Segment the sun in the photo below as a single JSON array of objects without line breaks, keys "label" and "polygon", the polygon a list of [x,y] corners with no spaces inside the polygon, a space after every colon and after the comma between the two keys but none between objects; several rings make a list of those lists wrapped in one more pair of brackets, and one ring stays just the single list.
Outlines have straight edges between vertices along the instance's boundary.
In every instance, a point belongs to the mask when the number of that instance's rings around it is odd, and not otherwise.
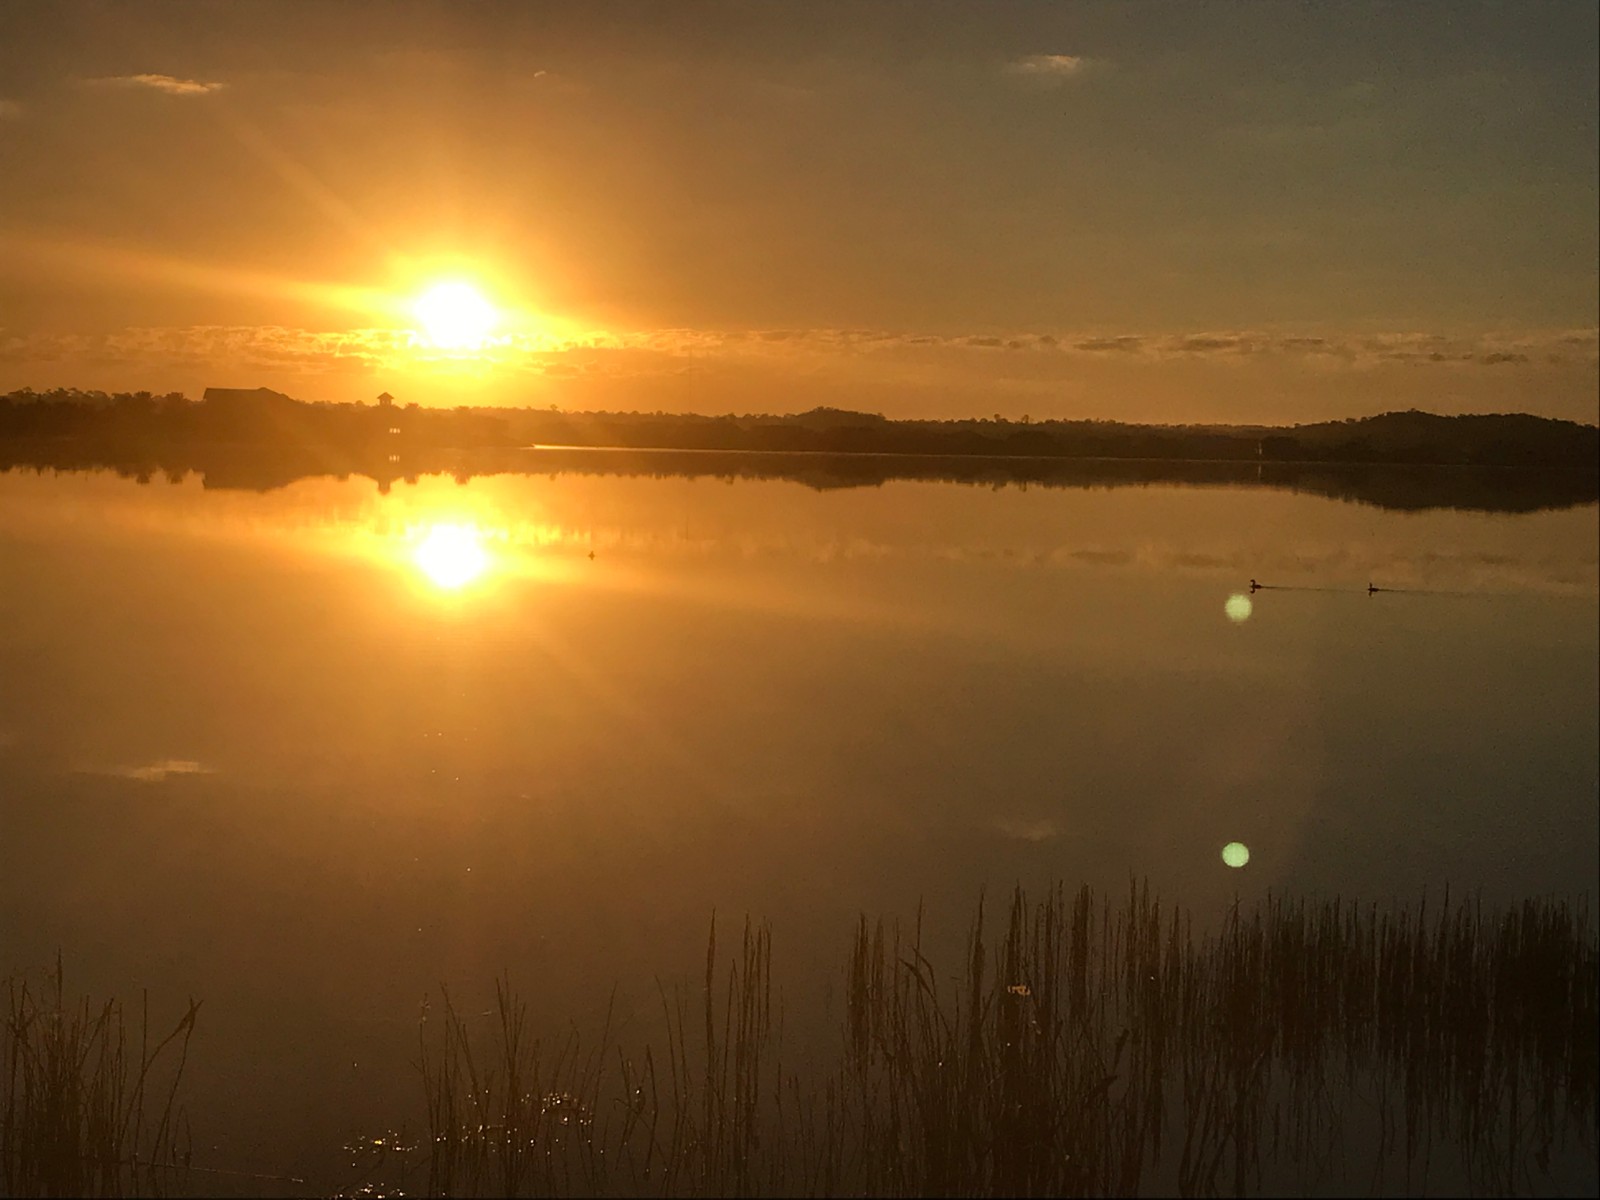
[{"label": "sun", "polygon": [[440,524],[432,527],[413,552],[413,561],[431,582],[445,590],[457,590],[478,579],[490,566],[490,557],[477,531],[469,526]]},{"label": "sun", "polygon": [[412,310],[428,340],[435,347],[451,350],[473,350],[483,347],[499,323],[500,314],[491,302],[472,284],[457,279],[432,284],[416,299]]}]

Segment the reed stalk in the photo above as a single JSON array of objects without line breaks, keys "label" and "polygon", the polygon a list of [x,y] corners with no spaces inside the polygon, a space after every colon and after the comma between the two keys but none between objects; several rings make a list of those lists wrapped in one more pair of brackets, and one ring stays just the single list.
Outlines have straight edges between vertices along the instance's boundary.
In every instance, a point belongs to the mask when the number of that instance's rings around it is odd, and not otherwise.
[{"label": "reed stalk", "polygon": [[[1445,895],[1408,910],[1269,896],[1253,907],[1235,906],[1214,931],[1197,935],[1192,918],[1135,882],[1120,901],[1057,885],[1032,898],[1019,888],[998,909],[980,897],[956,977],[946,977],[926,955],[920,910],[911,926],[859,917],[843,960],[844,1011],[836,1061],[784,1065],[772,985],[770,933],[747,922],[729,954],[713,918],[698,985],[661,983],[658,1039],[628,1050],[613,1042],[609,1020],[596,1050],[581,1052],[574,1032],[559,1055],[542,1057],[508,981],[498,987],[498,1021],[481,1070],[470,1032],[445,995],[444,1037],[422,1060],[434,1150],[434,1194],[874,1195],[1248,1194],[1286,1186],[1416,1191],[1449,1154],[1466,1186],[1502,1194],[1540,1189],[1553,1155],[1565,1146],[1594,1154],[1599,960],[1587,910],[1559,899],[1533,900],[1501,915]],[[570,1097],[571,1132],[554,1137],[552,1097]]]},{"label": "reed stalk", "polygon": [[153,1042],[148,993],[141,995],[137,1048],[130,1045],[126,1014],[119,1000],[68,1002],[60,956],[41,990],[18,978],[7,980],[5,1017],[0,1027],[0,1057],[5,1077],[4,1102],[0,1112],[0,1172],[6,1196],[110,1196],[160,1193],[182,1184],[191,1156],[187,1118],[176,1102],[200,1005],[194,1000],[170,1032]]}]

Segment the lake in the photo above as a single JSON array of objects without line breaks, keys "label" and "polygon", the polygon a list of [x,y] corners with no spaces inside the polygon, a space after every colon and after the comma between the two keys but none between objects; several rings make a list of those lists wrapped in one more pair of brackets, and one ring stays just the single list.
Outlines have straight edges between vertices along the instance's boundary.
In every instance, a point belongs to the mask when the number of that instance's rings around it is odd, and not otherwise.
[{"label": "lake", "polygon": [[[632,458],[614,470],[590,458],[529,460],[523,473],[424,477],[380,491],[369,478],[305,477],[266,491],[207,486],[195,473],[141,483],[109,472],[0,473],[0,970],[41,974],[61,953],[69,993],[138,997],[174,1019],[190,995],[204,1002],[185,1083],[197,1164],[343,1186],[346,1142],[422,1120],[415,1061],[419,1004],[446,983],[462,1011],[485,1011],[507,971],[539,1024],[596,1021],[613,995],[625,1021],[659,1009],[656,982],[698,978],[711,922],[766,921],[784,995],[835,990],[858,914],[913,920],[921,905],[930,960],[956,971],[976,900],[1061,881],[1123,895],[1134,877],[1215,929],[1235,902],[1282,895],[1410,905],[1465,895],[1492,909],[1552,895],[1591,905],[1598,885],[1600,519],[1595,502],[1508,512],[1418,502],[1400,506],[1239,480],[1089,478],[1066,485],[902,479],[852,487]],[[1594,1183],[1593,1140],[1561,1178]],[[1248,848],[1242,868],[1223,861],[1230,842]]]}]

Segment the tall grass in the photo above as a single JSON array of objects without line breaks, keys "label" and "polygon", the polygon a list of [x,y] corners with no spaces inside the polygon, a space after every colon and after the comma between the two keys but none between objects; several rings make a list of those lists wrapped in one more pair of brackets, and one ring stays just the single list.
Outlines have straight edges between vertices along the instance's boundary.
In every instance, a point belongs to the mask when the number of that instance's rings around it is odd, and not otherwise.
[{"label": "tall grass", "polygon": [[1445,1164],[1469,1187],[1497,1194],[1538,1190],[1557,1151],[1595,1151],[1597,951],[1587,912],[1561,901],[1531,901],[1508,913],[1486,914],[1477,903],[1423,903],[1416,912],[1274,898],[1230,912],[1215,932],[1196,935],[1189,916],[1136,885],[1120,900],[1055,887],[1033,900],[1018,889],[997,914],[980,901],[957,973],[944,975],[925,955],[921,914],[909,929],[860,918],[845,955],[842,1026],[835,1058],[784,1067],[767,929],[750,925],[725,961],[714,921],[699,986],[660,987],[659,1030],[641,1045],[623,1046],[610,1016],[592,1042],[572,1031],[549,1047],[528,1033],[525,1006],[502,979],[490,1036],[471,1029],[445,995],[441,1022],[424,1021],[421,1065],[433,1148],[428,1188],[435,1194],[940,1195],[1242,1194],[1292,1186],[1417,1191]]},{"label": "tall grass", "polygon": [[6,1196],[106,1196],[160,1193],[189,1164],[188,1127],[176,1099],[200,1005],[192,1001],[171,1032],[153,1042],[147,994],[140,1002],[136,1045],[130,1042],[127,1017],[120,1002],[112,999],[94,1007],[88,998],[68,1002],[60,958],[42,990],[16,978],[7,981],[4,1020],[0,1027],[0,1059],[5,1075],[4,1105],[0,1112],[0,1171]]},{"label": "tall grass", "polygon": [[660,988],[661,1049],[647,1045],[635,1056],[624,1055],[615,1037],[611,1007],[594,1041],[587,1043],[575,1027],[551,1042],[527,1035],[527,1005],[499,979],[489,1035],[476,1041],[446,990],[438,1021],[426,1006],[421,1026],[419,1066],[424,1079],[430,1148],[428,1183],[431,1194],[523,1195],[629,1193],[666,1195],[753,1192],[780,1182],[757,1175],[766,1081],[779,1077],[766,1063],[773,1038],[769,934],[746,922],[739,957],[719,976],[717,928],[712,920],[699,1004],[692,1004],[684,987]]}]

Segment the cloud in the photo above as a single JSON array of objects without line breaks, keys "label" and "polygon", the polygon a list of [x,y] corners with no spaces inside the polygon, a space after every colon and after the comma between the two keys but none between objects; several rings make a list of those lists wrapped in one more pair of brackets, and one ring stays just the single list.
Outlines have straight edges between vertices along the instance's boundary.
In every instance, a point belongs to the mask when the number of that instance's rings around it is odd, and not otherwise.
[{"label": "cloud", "polygon": [[224,87],[223,83],[180,78],[163,74],[140,73],[131,75],[99,78],[87,81],[97,86],[133,88],[146,88],[176,96],[196,96],[210,94],[220,90]]},{"label": "cloud", "polygon": [[1088,60],[1075,54],[1030,54],[1025,58],[1014,59],[1005,66],[1014,75],[1077,75]]},{"label": "cloud", "polygon": [[128,328],[100,335],[0,334],[0,362],[84,363],[94,365],[214,368],[226,363],[231,368],[287,369],[313,375],[354,369],[373,370],[387,366],[415,340],[405,331],[361,330],[328,333],[273,326],[192,326],[165,328]]},{"label": "cloud", "polygon": [[149,783],[161,783],[172,777],[214,773],[213,769],[192,760],[167,759],[144,764],[121,765],[104,768],[84,768],[85,773],[103,775]]},{"label": "cloud", "polygon": [[1173,348],[1180,352],[1204,354],[1218,352],[1232,353],[1230,352],[1248,353],[1253,344],[1250,340],[1236,335],[1230,336],[1219,336],[1197,335],[1182,338],[1177,341]]},{"label": "cloud", "polygon": [[1518,334],[1491,334],[1474,337],[1455,337],[1423,333],[1379,334],[1360,339],[1355,347],[1359,357],[1391,362],[1426,364],[1460,363],[1487,366],[1524,366],[1538,359],[1548,365],[1579,364],[1595,365],[1600,358],[1600,330],[1559,331]]},{"label": "cloud", "polygon": [[1600,357],[1600,330],[1549,330],[1471,335],[1453,335],[1416,331],[1334,335],[1288,335],[1258,330],[1235,330],[1158,335],[1095,336],[1069,342],[1072,351],[1088,355],[1122,354],[1130,358],[1232,361],[1270,357],[1370,366],[1385,363],[1443,364],[1461,363],[1494,366],[1522,366],[1538,360],[1550,365],[1593,365]]},{"label": "cloud", "polygon": [[1028,56],[1011,61],[1006,68],[1009,73],[1022,76],[1052,79],[1062,79],[1078,75],[1086,68],[1088,60],[1080,56],[1056,54],[1041,54]]},{"label": "cloud", "polygon": [[19,102],[7,99],[0,99],[0,121],[13,121],[20,120],[23,114],[23,107]]},{"label": "cloud", "polygon": [[1107,338],[1091,338],[1073,343],[1073,348],[1080,351],[1092,353],[1107,352],[1139,353],[1143,350],[1145,341],[1144,337],[1129,335]]},{"label": "cloud", "polygon": [[1447,370],[1475,366],[1513,372],[1543,367],[1592,368],[1600,361],[1600,330],[1557,329],[1457,335],[1415,331],[1288,334],[1259,330],[1107,334],[1079,332],[930,332],[832,328],[596,330],[567,335],[508,336],[470,357],[434,350],[410,331],[391,329],[315,331],[279,326],[193,326],[128,329],[90,336],[0,330],[0,364],[181,369],[194,373],[268,371],[319,379],[414,371],[623,379],[663,376],[708,365],[793,369],[847,360],[894,369],[937,370],[1004,356],[1008,367],[1038,378],[1071,377],[1075,363],[1211,363],[1221,368],[1269,362],[1345,370],[1401,365]]}]

